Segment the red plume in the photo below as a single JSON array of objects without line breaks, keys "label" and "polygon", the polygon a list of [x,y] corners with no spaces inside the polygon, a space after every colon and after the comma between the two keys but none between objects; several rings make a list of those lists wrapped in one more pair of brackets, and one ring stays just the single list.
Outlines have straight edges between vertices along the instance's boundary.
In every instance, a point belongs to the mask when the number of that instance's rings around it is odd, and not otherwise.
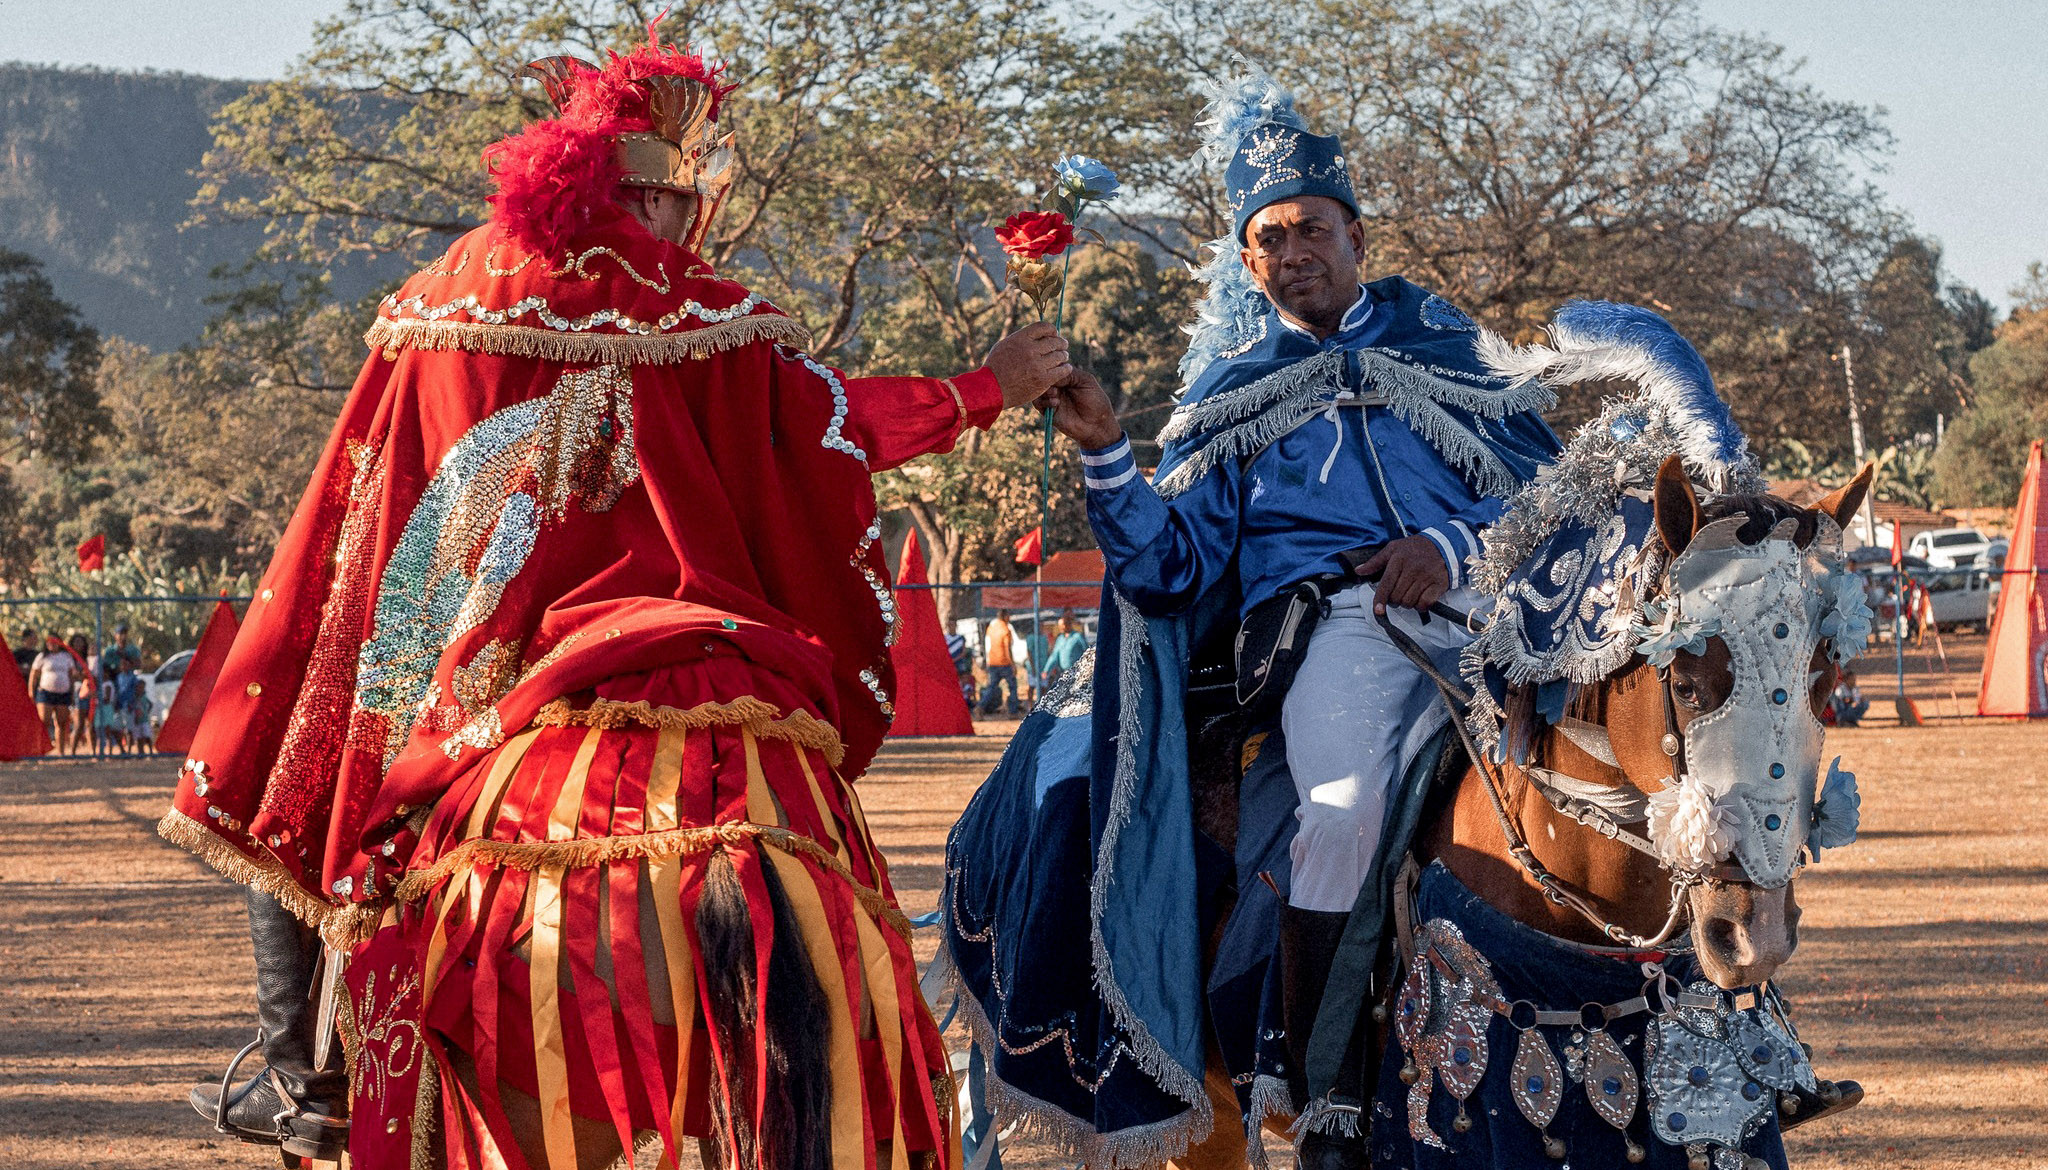
[{"label": "red plume", "polygon": [[593,210],[608,204],[623,174],[606,131],[577,125],[565,118],[535,122],[519,134],[491,146],[484,156],[499,190],[490,199],[494,217],[520,245],[544,257],[554,257],[569,238],[590,221]]}]

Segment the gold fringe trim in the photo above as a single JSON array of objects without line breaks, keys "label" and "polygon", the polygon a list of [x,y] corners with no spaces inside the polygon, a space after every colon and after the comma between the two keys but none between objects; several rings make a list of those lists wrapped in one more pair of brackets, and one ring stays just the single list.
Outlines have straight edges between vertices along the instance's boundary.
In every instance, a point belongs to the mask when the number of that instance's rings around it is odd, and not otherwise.
[{"label": "gold fringe trim", "polygon": [[431,1139],[437,1127],[440,1095],[438,1064],[427,1045],[424,1026],[419,1038],[421,1064],[410,1131],[410,1170],[433,1170],[436,1161]]},{"label": "gold fringe trim", "polygon": [[800,710],[784,718],[776,706],[748,696],[727,703],[709,702],[687,709],[653,705],[643,700],[630,703],[599,699],[587,707],[579,708],[560,698],[540,708],[528,726],[573,726],[613,730],[635,725],[653,728],[697,730],[717,726],[737,726],[760,739],[778,740],[821,752],[835,769],[843,763],[844,748],[833,726]]},{"label": "gold fringe trim", "polygon": [[810,838],[786,828],[746,822],[731,822],[718,825],[667,830],[655,833],[572,840],[504,842],[479,837],[465,840],[426,869],[410,873],[394,894],[401,904],[418,900],[458,874],[480,864],[531,872],[549,868],[583,868],[631,858],[657,861],[747,842],[771,846],[808,861],[841,879],[871,916],[909,940],[912,931],[907,917],[880,892],[863,884],[832,851]]},{"label": "gold fringe trim", "polygon": [[306,892],[284,868],[274,861],[253,858],[237,849],[200,822],[172,808],[157,825],[158,835],[173,844],[190,851],[223,875],[236,882],[270,894],[308,926],[320,927],[338,908]]},{"label": "gold fringe trim", "polygon": [[646,337],[591,332],[564,333],[541,327],[448,321],[377,319],[363,338],[372,350],[454,350],[564,362],[644,364],[673,364],[702,359],[755,341],[775,341],[803,349],[811,343],[807,329],[788,317],[764,313],[675,333]]}]

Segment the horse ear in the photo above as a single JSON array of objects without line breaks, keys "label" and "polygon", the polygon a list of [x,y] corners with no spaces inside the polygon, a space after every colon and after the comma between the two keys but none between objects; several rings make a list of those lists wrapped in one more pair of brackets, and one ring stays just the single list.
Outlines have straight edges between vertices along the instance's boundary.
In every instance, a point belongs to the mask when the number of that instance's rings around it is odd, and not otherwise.
[{"label": "horse ear", "polygon": [[1857,474],[1851,481],[1814,504],[1814,510],[1830,515],[1840,527],[1846,528],[1863,501],[1874,477],[1875,462],[1866,462]]},{"label": "horse ear", "polygon": [[1655,518],[1659,534],[1670,553],[1675,556],[1683,551],[1698,530],[1700,517],[1697,496],[1679,455],[1673,453],[1659,467],[1653,493]]}]

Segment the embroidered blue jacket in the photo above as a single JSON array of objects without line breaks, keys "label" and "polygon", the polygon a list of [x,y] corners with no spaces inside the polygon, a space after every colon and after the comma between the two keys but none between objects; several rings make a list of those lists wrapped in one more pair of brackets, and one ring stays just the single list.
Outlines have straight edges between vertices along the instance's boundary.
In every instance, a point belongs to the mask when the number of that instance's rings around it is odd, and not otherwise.
[{"label": "embroidered blue jacket", "polygon": [[[1366,285],[1337,332],[1320,342],[1269,309],[1260,340],[1204,370],[1163,434],[1172,463],[1193,472],[1160,479],[1171,500],[1137,474],[1127,438],[1105,449],[1084,452],[1090,519],[1115,584],[1143,613],[1162,616],[1182,612],[1228,576],[1234,559],[1240,613],[1311,574],[1340,571],[1339,552],[1414,534],[1429,536],[1445,559],[1453,588],[1463,583],[1463,563],[1479,550],[1478,531],[1500,517],[1503,498],[1559,450],[1556,437],[1530,404],[1544,397],[1539,388],[1516,394],[1483,372],[1473,348],[1476,327],[1450,304],[1398,276]],[[1222,456],[1202,463],[1173,457],[1221,440]]]}]

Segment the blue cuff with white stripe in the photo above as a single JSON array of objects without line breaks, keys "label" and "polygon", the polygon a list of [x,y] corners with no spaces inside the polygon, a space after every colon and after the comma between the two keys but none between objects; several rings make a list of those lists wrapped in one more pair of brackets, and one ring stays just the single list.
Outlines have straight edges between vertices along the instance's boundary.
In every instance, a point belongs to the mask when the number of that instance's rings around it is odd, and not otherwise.
[{"label": "blue cuff with white stripe", "polygon": [[1095,450],[1083,450],[1080,457],[1084,468],[1084,480],[1086,487],[1092,490],[1109,490],[1121,487],[1137,477],[1137,466],[1127,434],[1108,447]]},{"label": "blue cuff with white stripe", "polygon": [[1453,519],[1441,527],[1423,529],[1421,534],[1433,540],[1445,561],[1449,572],[1449,588],[1456,589],[1464,585],[1465,563],[1479,551],[1479,544],[1475,532],[1465,521]]}]

